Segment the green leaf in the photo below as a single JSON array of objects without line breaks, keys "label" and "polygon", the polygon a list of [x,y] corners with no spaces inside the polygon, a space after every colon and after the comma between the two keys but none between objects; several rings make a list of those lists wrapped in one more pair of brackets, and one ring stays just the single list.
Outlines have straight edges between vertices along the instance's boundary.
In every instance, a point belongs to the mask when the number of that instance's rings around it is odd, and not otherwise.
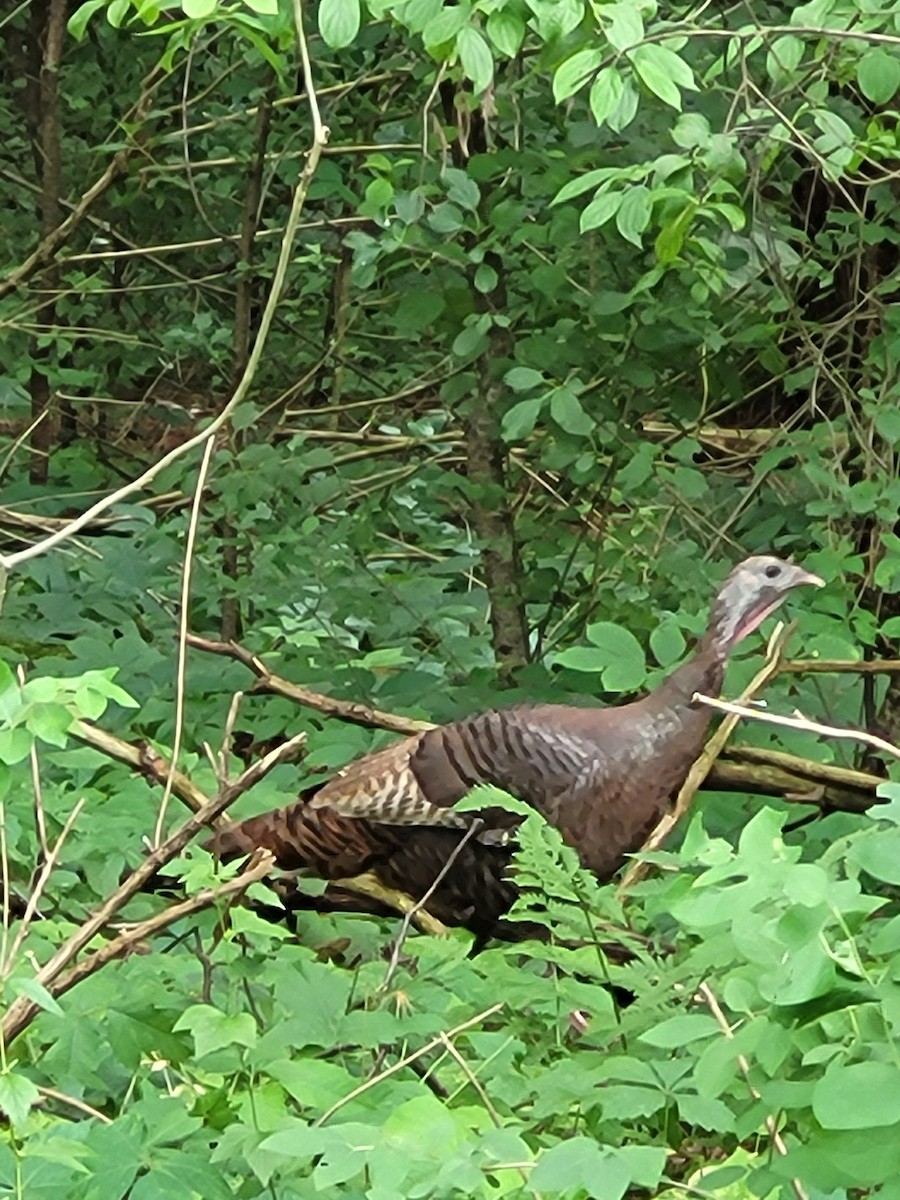
[{"label": "green leaf", "polygon": [[594,431],[595,423],[585,412],[576,392],[570,386],[564,385],[553,390],[550,395],[550,416],[565,432],[578,436],[588,436]]},{"label": "green leaf", "polygon": [[613,48],[620,52],[636,45],[642,41],[644,36],[644,26],[639,6],[630,0],[610,5],[604,4],[599,8],[598,14],[608,41]]},{"label": "green leaf", "polygon": [[485,263],[480,263],[476,270],[474,278],[474,282],[476,290],[483,294],[487,294],[495,290],[498,284],[498,276],[496,270],[492,267]]},{"label": "green leaf", "polygon": [[[639,642],[630,631],[612,622],[604,621],[587,626],[586,635],[593,647],[572,648],[563,652],[556,660],[560,665],[573,667],[579,670],[601,670],[604,689],[611,691],[631,691],[641,686],[646,678],[646,666],[644,652]],[[573,654],[574,650],[580,650],[580,664]]]},{"label": "green leaf", "polygon": [[75,40],[80,41],[83,37],[91,17],[98,11],[105,8],[107,0],[85,0],[70,16],[67,23],[67,31]]},{"label": "green leaf", "polygon": [[695,90],[696,86],[691,68],[675,53],[666,47],[651,42],[637,47],[629,53],[628,57],[638,76],[645,86],[665,103],[680,111],[681,107],[681,89]]},{"label": "green leaf", "polygon": [[721,1031],[713,1018],[705,1014],[686,1014],[669,1018],[640,1035],[638,1040],[652,1046],[665,1049],[674,1049],[698,1040],[721,1035]]},{"label": "green leaf", "polygon": [[873,47],[864,54],[857,67],[857,78],[860,89],[864,96],[874,104],[883,105],[890,103],[900,89],[900,62],[895,52],[879,47]]},{"label": "green leaf", "polygon": [[650,635],[650,648],[658,664],[663,668],[668,668],[674,665],[685,654],[686,642],[680,627],[674,617],[666,617],[654,628]]},{"label": "green leaf", "polygon": [[13,1126],[21,1125],[27,1117],[31,1108],[39,1098],[40,1094],[36,1085],[26,1076],[7,1070],[0,1073],[0,1111],[4,1112]]},{"label": "green leaf", "polygon": [[182,0],[181,4],[182,10],[188,18],[195,19],[204,19],[213,15],[217,10],[219,5],[217,0]]},{"label": "green leaf", "polygon": [[616,224],[619,231],[626,240],[641,248],[643,233],[649,223],[651,212],[651,201],[649,189],[643,185],[635,185],[628,189],[623,195],[616,211]]},{"label": "green leaf", "polygon": [[618,70],[614,67],[605,67],[599,72],[590,89],[589,101],[592,114],[597,124],[601,126],[618,107],[622,98],[624,87],[624,82]]},{"label": "green leaf", "polygon": [[411,32],[419,34],[423,33],[428,27],[441,13],[443,5],[442,0],[407,0],[399,10],[395,10],[396,15]]},{"label": "green leaf", "polygon": [[197,1004],[189,1007],[179,1018],[173,1028],[177,1031],[185,1028],[194,1036],[196,1055],[200,1057],[221,1048],[234,1045],[253,1047],[257,1038],[257,1027],[250,1013],[227,1014],[209,1005]]},{"label": "green leaf", "polygon": [[595,187],[618,177],[626,177],[620,168],[610,167],[605,167],[592,170],[570,181],[562,187],[553,199],[552,204],[562,203]]},{"label": "green leaf", "polygon": [[778,38],[772,43],[766,58],[766,66],[769,77],[778,82],[788,80],[796,71],[804,55],[804,40],[794,35],[786,35]]},{"label": "green leaf", "polygon": [[361,18],[361,9],[360,0],[320,0],[318,15],[319,32],[326,45],[332,49],[339,49],[349,46],[356,38],[360,30]]},{"label": "green leaf", "polygon": [[893,446],[900,445],[900,406],[884,404],[880,406],[874,414],[873,421],[878,433]]},{"label": "green leaf", "polygon": [[513,367],[504,376],[504,382],[514,391],[525,391],[544,384],[544,377],[542,373],[531,368],[523,367]]},{"label": "green leaf", "polygon": [[57,1015],[63,1015],[63,1010],[48,990],[33,976],[12,976],[7,985],[14,996],[22,995],[31,1000],[41,1008]]},{"label": "green leaf", "polygon": [[562,63],[555,73],[553,81],[553,95],[558,104],[572,95],[588,83],[593,73],[602,63],[604,55],[601,49],[584,49],[578,51]]},{"label": "green leaf", "polygon": [[521,17],[507,6],[491,13],[487,18],[486,30],[489,38],[500,52],[510,58],[518,54],[524,39],[525,31],[525,24]]},{"label": "green leaf", "polygon": [[541,1152],[528,1178],[529,1192],[574,1195],[583,1191],[597,1200],[622,1200],[631,1182],[631,1173],[624,1160],[586,1136],[576,1136],[564,1140],[550,1149]]},{"label": "green leaf", "polygon": [[[847,853],[847,859],[856,865],[874,878],[886,883],[900,885],[900,829],[886,830],[882,829],[865,833],[852,843]],[[876,808],[873,815],[879,815]]]},{"label": "green leaf", "polygon": [[14,728],[0,730],[0,762],[12,766],[22,761],[29,756],[33,743],[32,735],[26,728],[19,726]]},{"label": "green leaf", "polygon": [[816,1084],[813,1091],[812,1106],[815,1117],[823,1128],[839,1130],[879,1128],[894,1125],[900,1121],[900,1068],[891,1063],[870,1061],[847,1065],[832,1066]]},{"label": "green leaf", "polygon": [[542,396],[517,402],[504,414],[501,424],[501,431],[503,439],[508,442],[521,440],[532,432],[539,417],[546,398]]},{"label": "green leaf", "polygon": [[622,201],[623,192],[599,192],[581,214],[580,229],[582,233],[600,227],[610,220],[616,213]]},{"label": "green leaf", "polygon": [[490,48],[484,37],[474,26],[467,24],[459,32],[456,39],[456,47],[465,76],[472,82],[474,90],[479,93],[487,89],[493,79],[493,59]]},{"label": "green leaf", "polygon": [[467,175],[465,171],[452,167],[445,167],[442,176],[447,187],[447,193],[449,200],[466,210],[472,211],[476,210],[480,201],[480,190],[477,183]]}]

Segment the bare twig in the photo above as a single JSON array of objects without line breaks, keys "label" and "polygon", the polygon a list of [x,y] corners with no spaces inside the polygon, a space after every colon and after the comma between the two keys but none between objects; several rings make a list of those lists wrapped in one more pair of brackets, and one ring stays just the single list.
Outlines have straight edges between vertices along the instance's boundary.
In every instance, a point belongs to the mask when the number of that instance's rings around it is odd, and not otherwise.
[{"label": "bare twig", "polygon": [[823,737],[849,740],[861,742],[896,758],[900,758],[900,747],[866,731],[824,724],[808,719],[798,712],[791,716],[772,713],[749,707],[742,703],[726,701],[696,693],[693,700],[728,714],[736,720],[742,718],[819,735]]},{"label": "bare twig", "polygon": [[175,726],[169,773],[166,778],[152,841],[153,847],[160,846],[168,803],[172,793],[173,779],[180,752],[184,726],[184,708],[191,579],[192,575],[193,557],[201,509],[201,502],[208,474],[212,453],[216,443],[213,437],[206,442],[197,479],[189,521],[183,560],[178,639],[178,657],[176,671]]},{"label": "bare twig", "polygon": [[408,934],[412,920],[419,913],[427,910],[427,903],[448,873],[465,846],[481,827],[483,823],[480,818],[475,817],[453,849],[425,893],[412,906],[404,915],[400,929],[395,939],[384,981],[381,986],[382,990],[387,990],[397,969],[404,942]]},{"label": "bare twig", "polygon": [[[715,996],[706,982],[701,982],[698,991],[720,1028],[726,1039],[733,1039],[734,1035],[728,1021]],[[777,1153],[783,1156],[787,1155],[787,1148],[772,1116],[768,1114],[765,1118],[765,1125]],[[757,1101],[761,1099],[760,1094],[750,1080],[749,1064],[744,1054],[737,1054],[737,1063],[752,1098]],[[795,1177],[790,1180],[797,1200],[809,1200],[809,1196],[800,1180]]]}]

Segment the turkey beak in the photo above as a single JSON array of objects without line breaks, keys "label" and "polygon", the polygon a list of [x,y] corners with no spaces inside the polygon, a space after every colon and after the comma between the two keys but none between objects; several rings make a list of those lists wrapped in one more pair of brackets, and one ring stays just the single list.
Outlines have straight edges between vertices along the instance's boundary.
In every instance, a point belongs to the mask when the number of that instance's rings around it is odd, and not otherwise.
[{"label": "turkey beak", "polygon": [[785,582],[790,589],[802,586],[814,586],[818,588],[826,586],[825,581],[820,577],[800,567],[791,564],[791,573]]}]

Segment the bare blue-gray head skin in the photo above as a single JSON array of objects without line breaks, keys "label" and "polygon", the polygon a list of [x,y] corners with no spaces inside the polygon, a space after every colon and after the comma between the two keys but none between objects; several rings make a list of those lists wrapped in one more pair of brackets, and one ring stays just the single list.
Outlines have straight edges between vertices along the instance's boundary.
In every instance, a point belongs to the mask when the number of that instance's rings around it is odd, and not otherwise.
[{"label": "bare blue-gray head skin", "polygon": [[709,635],[712,646],[718,654],[724,656],[734,645],[753,631],[780,605],[791,591],[802,586],[824,587],[824,580],[799,566],[770,555],[756,555],[745,559],[734,568],[720,588],[712,608]]}]

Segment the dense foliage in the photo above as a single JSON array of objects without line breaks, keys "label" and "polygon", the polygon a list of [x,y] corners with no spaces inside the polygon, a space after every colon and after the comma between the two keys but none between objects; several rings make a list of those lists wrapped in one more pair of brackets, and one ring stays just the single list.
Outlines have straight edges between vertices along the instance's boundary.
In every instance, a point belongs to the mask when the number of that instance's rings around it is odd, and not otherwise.
[{"label": "dense foliage", "polygon": [[[7,71],[0,89],[4,228],[0,355],[5,590],[0,617],[0,825],[5,915],[0,961],[4,1008],[32,1000],[42,1011],[0,1047],[0,1194],[36,1200],[499,1196],[900,1197],[900,912],[900,790],[868,815],[836,811],[795,829],[819,799],[704,794],[683,837],[627,892],[595,883],[547,828],[527,822],[518,863],[530,917],[549,923],[555,938],[469,954],[469,936],[428,937],[373,918],[304,916],[294,932],[239,904],[198,907],[57,996],[47,963],[184,815],[151,781],[157,753],[212,797],[237,770],[226,741],[250,763],[286,734],[307,733],[303,762],[278,765],[233,807],[244,814],[275,806],[390,735],[263,692],[232,700],[253,681],[241,663],[185,647],[184,630],[242,643],[282,677],[327,696],[437,722],[514,697],[618,701],[656,683],[702,629],[711,588],[742,552],[793,553],[829,585],[800,601],[792,653],[843,667],[831,673],[783,670],[767,688],[770,707],[900,739],[898,673],[842,669],[894,655],[900,632],[900,525],[896,174],[900,33],[893,5],[872,0],[661,7],[649,0],[298,0],[32,1],[1,18]],[[222,880],[195,845],[166,867],[167,890],[142,891],[101,921],[87,954]],[[750,723],[741,740],[827,764],[860,765],[852,742]],[[28,552],[72,516],[151,468],[154,475],[58,544]],[[760,666],[758,640],[732,663],[726,690],[735,695]],[[208,462],[183,446],[225,413]],[[624,964],[603,949],[613,939],[633,950]]]}]

